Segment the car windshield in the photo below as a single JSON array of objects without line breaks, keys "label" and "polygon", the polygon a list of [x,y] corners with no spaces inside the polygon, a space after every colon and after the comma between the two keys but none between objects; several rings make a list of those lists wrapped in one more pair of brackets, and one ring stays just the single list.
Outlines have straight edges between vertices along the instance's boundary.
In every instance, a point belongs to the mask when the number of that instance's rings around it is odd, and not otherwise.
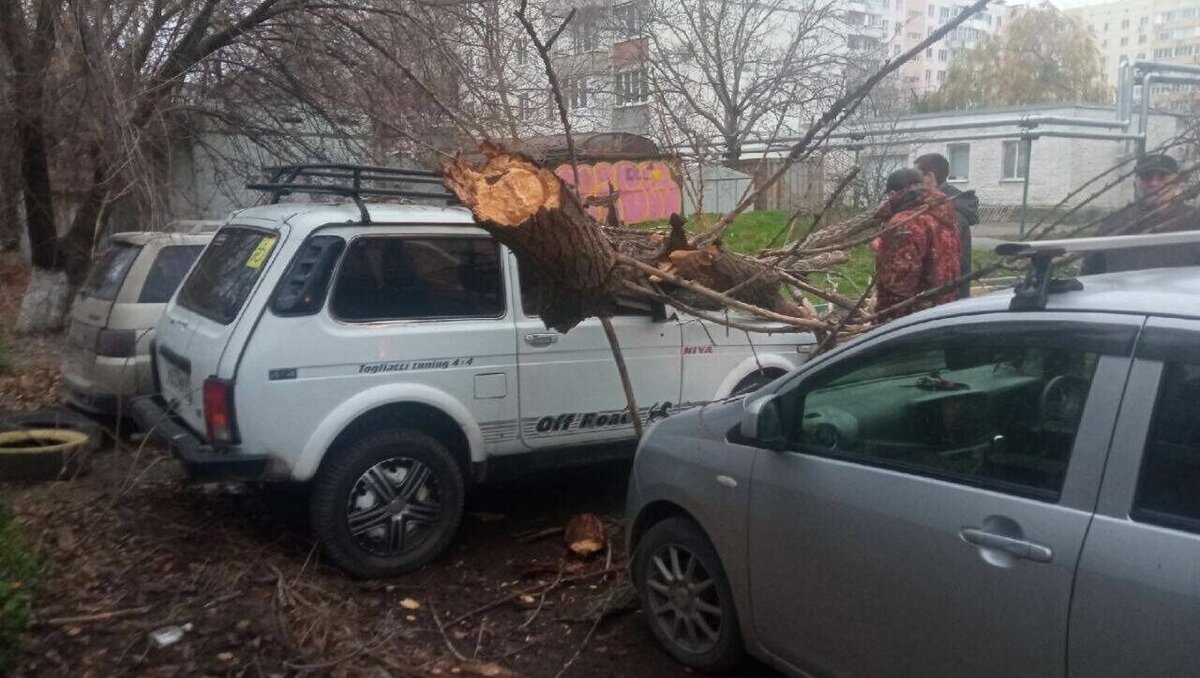
[{"label": "car windshield", "polygon": [[179,304],[203,316],[222,324],[228,324],[237,316],[259,277],[279,237],[272,232],[237,226],[222,229],[203,253],[179,293]]},{"label": "car windshield", "polygon": [[141,250],[140,246],[121,243],[111,243],[95,262],[81,290],[81,294],[91,298],[110,301],[115,299],[131,266]]}]

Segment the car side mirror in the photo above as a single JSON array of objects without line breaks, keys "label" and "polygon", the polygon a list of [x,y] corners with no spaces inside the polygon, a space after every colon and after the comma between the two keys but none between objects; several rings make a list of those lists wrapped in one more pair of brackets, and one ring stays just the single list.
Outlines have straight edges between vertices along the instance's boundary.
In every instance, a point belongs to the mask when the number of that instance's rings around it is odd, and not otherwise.
[{"label": "car side mirror", "polygon": [[759,447],[775,450],[785,449],[786,440],[783,433],[779,401],[776,395],[772,394],[755,398],[749,397],[744,400],[744,410],[739,429],[740,438],[747,443]]}]

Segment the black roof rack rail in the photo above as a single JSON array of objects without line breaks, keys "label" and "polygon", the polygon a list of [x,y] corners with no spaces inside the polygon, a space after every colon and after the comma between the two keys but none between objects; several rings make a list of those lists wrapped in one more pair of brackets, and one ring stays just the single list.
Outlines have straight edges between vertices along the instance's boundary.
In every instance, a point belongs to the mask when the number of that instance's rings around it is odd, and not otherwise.
[{"label": "black roof rack rail", "polygon": [[[260,191],[269,195],[271,204],[278,203],[283,196],[298,193],[317,195],[336,195],[352,199],[359,209],[362,223],[372,223],[363,197],[390,197],[444,200],[452,204],[457,202],[455,196],[443,187],[441,175],[433,171],[338,163],[328,164],[297,164],[264,167],[267,181],[247,184],[246,189]],[[386,187],[385,184],[428,184],[444,188],[440,191]]]},{"label": "black roof rack rail", "polygon": [[1051,269],[1054,259],[1068,255],[1174,245],[1200,245],[1200,231],[1184,231],[1154,234],[1124,235],[1023,242],[1002,243],[995,248],[995,253],[1000,256],[1011,257],[1029,257],[1031,266],[1024,280],[1016,286],[1009,310],[1044,310],[1049,294],[1083,289],[1083,283],[1074,279],[1053,279]]}]

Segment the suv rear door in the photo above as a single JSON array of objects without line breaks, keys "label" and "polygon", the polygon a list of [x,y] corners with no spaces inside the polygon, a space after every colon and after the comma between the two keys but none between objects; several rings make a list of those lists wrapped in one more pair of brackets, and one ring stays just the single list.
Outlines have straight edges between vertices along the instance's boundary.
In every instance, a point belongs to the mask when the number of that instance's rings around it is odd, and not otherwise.
[{"label": "suv rear door", "polygon": [[95,353],[97,334],[106,324],[113,306],[129,272],[141,251],[143,246],[117,238],[113,238],[92,266],[87,278],[78,293],[71,311],[71,321],[67,335],[68,352],[75,348],[81,355]]},{"label": "suv rear door", "polygon": [[1142,332],[1119,416],[1093,525],[1089,530],[1079,566],[1070,623],[1069,676],[1195,676],[1200,674],[1200,646],[1196,642],[1196,629],[1200,627],[1200,321],[1152,317]]},{"label": "suv rear door", "polygon": [[159,326],[157,338],[158,366],[162,393],[188,425],[198,432],[205,429],[200,393],[205,379],[216,374],[223,354],[246,311],[248,304],[286,234],[286,225],[258,220],[244,220],[222,228],[213,238],[170,303]]}]

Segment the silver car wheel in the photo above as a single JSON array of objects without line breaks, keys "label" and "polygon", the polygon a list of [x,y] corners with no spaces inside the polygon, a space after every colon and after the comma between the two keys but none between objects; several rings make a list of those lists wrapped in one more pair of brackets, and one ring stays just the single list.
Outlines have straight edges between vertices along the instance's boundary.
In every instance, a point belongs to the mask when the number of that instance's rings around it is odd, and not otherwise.
[{"label": "silver car wheel", "polygon": [[653,620],[671,641],[684,651],[695,654],[702,654],[712,651],[720,640],[724,615],[721,607],[715,580],[694,553],[679,544],[669,544],[661,547],[652,555],[645,582]]},{"label": "silver car wheel", "polygon": [[392,457],[371,466],[356,481],[349,494],[346,512],[347,524],[351,535],[362,548],[381,556],[395,556],[413,549],[426,539],[439,519],[442,509],[436,479],[429,466],[417,460],[405,457]]}]

